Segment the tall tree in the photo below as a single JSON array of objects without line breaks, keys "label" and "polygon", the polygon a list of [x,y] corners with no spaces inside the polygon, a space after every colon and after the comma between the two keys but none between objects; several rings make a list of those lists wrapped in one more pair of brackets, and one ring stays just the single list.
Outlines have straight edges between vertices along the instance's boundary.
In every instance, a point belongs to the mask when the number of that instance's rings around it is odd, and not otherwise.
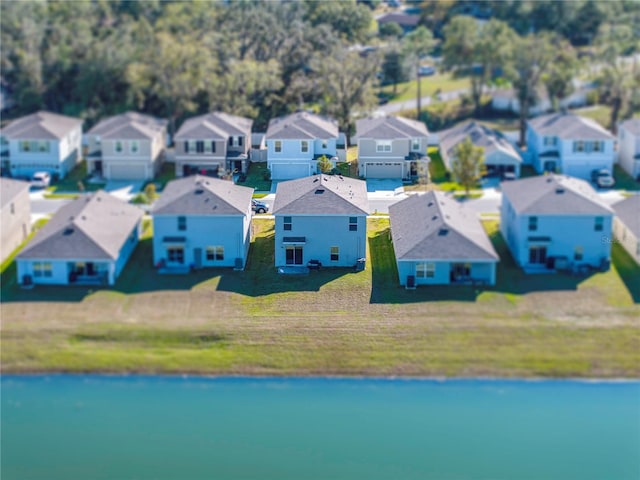
[{"label": "tall tree", "polygon": [[468,196],[471,188],[477,185],[477,182],[481,179],[484,172],[484,148],[475,146],[468,137],[456,147],[451,165],[452,173],[455,180],[465,188],[466,195]]},{"label": "tall tree", "polygon": [[393,96],[396,96],[397,92],[397,86],[399,82],[403,82],[409,80],[410,72],[406,61],[397,43],[391,43],[385,50],[383,54],[382,69],[382,84],[386,85],[391,84],[393,85]]},{"label": "tall tree", "polygon": [[421,60],[431,52],[437,43],[430,30],[423,26],[420,27],[406,35],[403,42],[403,51],[405,55],[414,66],[417,85],[417,95],[416,99],[417,119],[421,119],[422,105],[421,80],[419,70]]},{"label": "tall tree", "polygon": [[578,72],[579,64],[576,52],[569,42],[560,36],[556,36],[553,42],[555,49],[555,58],[547,70],[542,76],[542,82],[546,88],[553,109],[557,112],[561,100],[569,95],[573,90],[573,80]]}]

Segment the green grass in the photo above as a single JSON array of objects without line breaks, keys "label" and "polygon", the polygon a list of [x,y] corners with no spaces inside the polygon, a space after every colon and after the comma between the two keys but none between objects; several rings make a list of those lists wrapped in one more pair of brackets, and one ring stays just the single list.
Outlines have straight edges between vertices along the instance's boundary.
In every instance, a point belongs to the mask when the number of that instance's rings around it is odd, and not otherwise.
[{"label": "green grass", "polygon": [[[464,191],[466,187],[456,182],[451,180],[450,175],[447,171],[438,148],[430,147],[428,150],[428,154],[430,158],[429,166],[430,178],[431,182],[435,185],[438,190],[447,191]],[[480,188],[479,184],[474,188]]]},{"label": "green grass", "polygon": [[357,167],[357,163],[338,162],[336,167],[339,174],[349,177],[357,178],[358,176]]},{"label": "green grass", "polygon": [[494,220],[484,224],[501,258],[496,287],[422,287],[410,292],[399,286],[388,218],[369,219],[367,269],[357,273],[350,269],[326,269],[300,277],[280,276],[273,267],[274,249],[273,220],[254,220],[254,236],[246,271],[237,273],[227,269],[202,270],[185,276],[160,276],[151,268],[151,229],[146,221],[145,235],[114,289],[45,287],[23,290],[2,278],[2,367],[4,372],[52,371],[151,372],[191,372],[213,374],[284,374],[396,375],[602,377],[634,377],[640,376],[640,299],[633,281],[640,273],[614,244],[613,269],[584,278],[561,275],[526,276],[514,265]]},{"label": "green grass", "polygon": [[168,182],[176,178],[175,173],[175,163],[170,162],[166,162],[162,164],[161,169],[157,176],[151,181],[144,185],[142,190],[144,191],[144,187],[149,183],[154,183],[158,192],[162,191]]},{"label": "green grass", "polygon": [[637,181],[623,169],[618,165],[614,165],[614,170],[613,174],[616,182],[615,187],[617,189],[623,189],[629,191],[640,191],[640,182]]},{"label": "green grass", "polygon": [[43,193],[43,198],[48,199],[73,199],[78,198],[79,194],[80,193],[45,193],[44,195]]},{"label": "green grass", "polygon": [[72,193],[78,193],[82,191],[95,191],[104,187],[104,183],[89,183],[88,181],[89,177],[87,171],[87,166],[86,161],[82,161],[74,167],[74,168],[65,178],[58,181],[48,188],[47,191],[49,194]]},{"label": "green grass", "polygon": [[246,179],[247,180],[239,185],[241,185],[254,188],[257,191],[269,192],[271,188],[271,180],[265,180],[265,175],[269,175],[267,178],[270,178],[270,173],[267,167],[267,162],[250,162]]},{"label": "green grass", "polygon": [[[431,96],[438,92],[447,92],[457,90],[470,88],[470,82],[468,77],[454,78],[450,73],[446,73],[425,77],[421,77],[421,96]],[[390,98],[390,102],[397,102],[415,99],[417,95],[417,81],[413,80],[408,82],[397,84],[397,95],[393,98],[393,85],[388,85],[381,88],[381,92]]]},{"label": "green grass", "polygon": [[607,129],[611,128],[610,127],[610,123],[611,107],[604,105],[597,105],[576,109],[572,111],[577,114],[594,120]]}]

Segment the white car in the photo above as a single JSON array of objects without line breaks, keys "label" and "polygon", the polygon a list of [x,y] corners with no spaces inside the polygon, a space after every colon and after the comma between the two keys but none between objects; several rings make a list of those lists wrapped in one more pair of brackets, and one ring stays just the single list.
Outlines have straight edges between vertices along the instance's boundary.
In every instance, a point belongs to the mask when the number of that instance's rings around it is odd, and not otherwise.
[{"label": "white car", "polygon": [[50,185],[51,177],[48,172],[36,172],[33,176],[30,184],[34,187],[42,188],[46,188]]}]

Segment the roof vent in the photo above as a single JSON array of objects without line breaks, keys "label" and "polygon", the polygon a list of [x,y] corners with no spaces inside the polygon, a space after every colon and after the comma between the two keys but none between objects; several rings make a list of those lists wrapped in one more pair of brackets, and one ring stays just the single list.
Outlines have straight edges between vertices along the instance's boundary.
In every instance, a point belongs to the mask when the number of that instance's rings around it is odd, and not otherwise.
[{"label": "roof vent", "polygon": [[446,236],[448,234],[449,230],[445,228],[441,228],[438,233],[439,236]]},{"label": "roof vent", "polygon": [[550,176],[548,176],[546,180],[547,183],[551,183],[553,180],[554,179]]},{"label": "roof vent", "polygon": [[317,176],[313,181],[314,183],[319,181],[319,179]]},{"label": "roof vent", "polygon": [[438,217],[439,216],[435,215],[432,217],[432,221],[434,221],[438,219]]},{"label": "roof vent", "polygon": [[326,191],[323,189],[316,189],[315,192],[315,194],[322,194]]},{"label": "roof vent", "polygon": [[202,189],[196,189],[194,193],[197,195],[200,195],[204,193],[204,190]]},{"label": "roof vent", "polygon": [[430,201],[427,206],[428,207],[432,207],[434,204],[434,202]]},{"label": "roof vent", "polygon": [[555,193],[557,194],[561,194],[565,193],[565,189],[562,187],[558,187],[555,189]]},{"label": "roof vent", "polygon": [[74,234],[74,228],[70,227],[68,227],[63,231],[63,235],[67,236],[72,234],[73,232]]}]

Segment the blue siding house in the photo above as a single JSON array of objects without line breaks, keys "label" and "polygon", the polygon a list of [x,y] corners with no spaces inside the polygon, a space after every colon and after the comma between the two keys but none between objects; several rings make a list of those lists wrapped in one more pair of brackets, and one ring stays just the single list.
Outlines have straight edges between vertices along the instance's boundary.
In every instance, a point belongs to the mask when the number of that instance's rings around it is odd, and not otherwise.
[{"label": "blue siding house", "polygon": [[278,183],[273,212],[275,216],[275,266],[303,266],[312,260],[317,260],[324,266],[346,267],[355,265],[359,259],[366,256],[366,219],[369,208],[365,181],[340,176],[317,175]]}]

